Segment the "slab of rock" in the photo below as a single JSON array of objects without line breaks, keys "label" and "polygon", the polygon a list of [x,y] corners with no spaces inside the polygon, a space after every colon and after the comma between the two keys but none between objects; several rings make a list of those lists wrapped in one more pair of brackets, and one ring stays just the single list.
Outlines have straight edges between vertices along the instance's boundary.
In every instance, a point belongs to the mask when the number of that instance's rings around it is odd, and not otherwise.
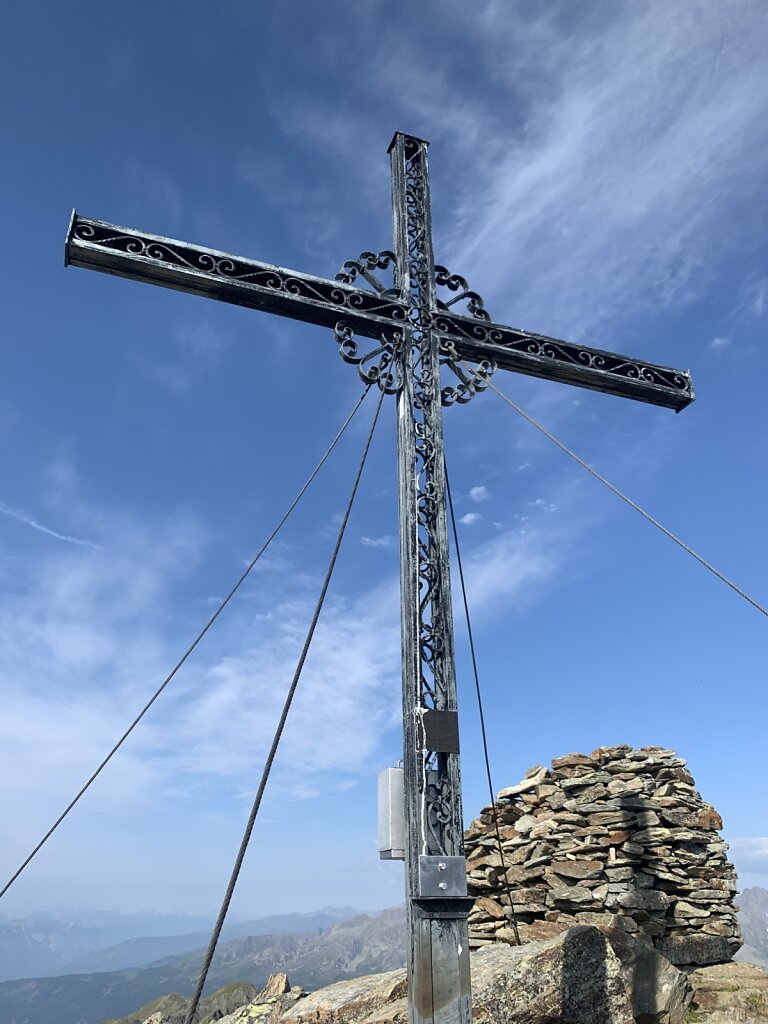
[{"label": "slab of rock", "polygon": [[634,1024],[633,1014],[621,974],[620,964],[605,936],[597,928],[577,927],[547,941],[516,947],[497,945],[486,947],[472,958],[473,1024]]},{"label": "slab of rock", "polygon": [[620,962],[625,988],[631,1001],[636,1024],[682,1024],[692,999],[693,989],[686,975],[646,942],[639,941],[622,930],[602,928]]},{"label": "slab of rock", "polygon": [[[608,939],[596,927],[571,928],[551,940],[513,947],[503,944],[491,944],[472,954],[473,1024],[635,1024],[631,1004],[626,992],[619,961]],[[337,983],[310,995],[282,1015],[279,1024],[406,1024],[406,971],[401,970]]]},{"label": "slab of rock", "polygon": [[291,990],[291,986],[289,982],[288,977],[285,973],[279,973],[271,974],[266,984],[259,995],[259,999],[266,1000],[270,998],[284,995]]},{"label": "slab of rock", "polygon": [[[312,993],[285,1012],[280,1019],[281,1024],[352,1024],[363,1021],[407,995],[406,970],[400,969],[382,974],[364,976],[339,982]],[[376,1018],[383,1023],[394,1019],[385,1013]]]},{"label": "slab of rock", "polygon": [[698,1020],[713,1022],[718,1019],[738,1021],[768,1021],[768,974],[756,965],[732,962],[698,969],[690,974],[690,980],[693,990],[692,1008]]},{"label": "slab of rock", "polygon": [[668,935],[656,942],[657,949],[674,964],[695,965],[724,964],[731,959],[731,948],[726,938],[699,933],[683,935]]}]

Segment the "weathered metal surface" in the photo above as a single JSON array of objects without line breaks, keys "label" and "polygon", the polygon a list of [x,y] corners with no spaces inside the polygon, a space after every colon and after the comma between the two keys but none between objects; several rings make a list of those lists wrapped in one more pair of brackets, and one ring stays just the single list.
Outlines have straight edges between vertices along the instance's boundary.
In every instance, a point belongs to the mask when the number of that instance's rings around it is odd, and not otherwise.
[{"label": "weathered metal surface", "polygon": [[452,342],[460,358],[472,362],[487,360],[494,363],[497,367],[666,407],[679,411],[691,403],[695,397],[690,372],[669,367],[489,322],[479,322],[470,318],[439,312],[434,317],[433,328],[447,341]]},{"label": "weathered metal surface", "polygon": [[407,309],[402,304],[375,291],[357,289],[340,281],[323,279],[249,259],[80,216],[74,212],[65,244],[65,263],[155,284],[332,328],[343,318],[357,334],[376,338],[385,329],[391,332],[406,319]]},{"label": "weathered metal surface", "polygon": [[[410,302],[409,326],[400,355],[402,385],[398,399],[398,457],[400,490],[401,598],[405,796],[406,802],[406,889],[412,943],[408,962],[411,1024],[471,1024],[471,1001],[468,974],[461,969],[461,949],[467,957],[467,917],[454,917],[449,926],[433,916],[424,902],[417,917],[415,903],[422,894],[421,857],[463,860],[463,824],[458,753],[424,749],[424,711],[457,711],[443,454],[439,337],[431,330],[435,299],[435,272],[432,248],[427,143],[397,133],[391,147],[394,240],[402,302]],[[436,973],[446,975],[438,1004],[434,1000]],[[429,904],[440,904],[439,890],[430,892]],[[446,891],[443,898],[466,893]]]},{"label": "weathered metal surface", "polygon": [[465,900],[425,901],[438,902],[444,909],[440,914],[431,910],[425,915],[419,913],[413,918],[411,931],[413,976],[411,1004],[409,1008],[411,1020],[428,1021],[438,1024],[454,1024],[458,1021],[471,1021],[471,989],[469,951],[467,943],[466,914],[472,901]]},{"label": "weathered metal surface", "polygon": [[[73,214],[65,246],[65,263],[188,292],[332,328],[342,319],[351,333],[390,341],[407,319],[407,305],[397,299],[398,272],[391,252],[363,253],[357,261],[347,261],[335,281],[300,273],[254,260]],[[431,294],[432,326],[444,351],[465,362],[484,364],[679,410],[695,399],[689,372],[491,322],[479,294],[470,290],[465,279],[438,266],[433,272],[436,283],[458,293],[444,301]],[[372,270],[393,267],[395,287],[386,288]],[[451,307],[464,300],[470,316],[458,315]],[[444,357],[443,361],[466,382],[466,373]],[[358,277],[368,284],[369,289],[351,287]],[[471,398],[477,389],[459,389],[459,394]],[[445,394],[449,402],[463,399]]]}]

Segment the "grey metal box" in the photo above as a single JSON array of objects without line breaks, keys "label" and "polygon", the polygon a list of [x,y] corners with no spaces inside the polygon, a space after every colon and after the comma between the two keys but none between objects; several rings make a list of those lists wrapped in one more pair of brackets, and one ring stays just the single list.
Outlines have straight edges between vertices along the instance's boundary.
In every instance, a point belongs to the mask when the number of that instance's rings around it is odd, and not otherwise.
[{"label": "grey metal box", "polygon": [[402,768],[388,768],[378,775],[378,847],[380,859],[393,860],[405,860],[405,818],[404,795],[404,774]]}]

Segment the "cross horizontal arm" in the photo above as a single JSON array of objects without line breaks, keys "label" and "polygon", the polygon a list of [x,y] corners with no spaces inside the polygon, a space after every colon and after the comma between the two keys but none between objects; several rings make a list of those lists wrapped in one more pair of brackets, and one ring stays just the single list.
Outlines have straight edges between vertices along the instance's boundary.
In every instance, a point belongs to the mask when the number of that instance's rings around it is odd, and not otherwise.
[{"label": "cross horizontal arm", "polygon": [[378,338],[384,330],[406,321],[407,308],[396,300],[338,282],[292,271],[261,262],[83,217],[73,212],[65,244],[65,263],[183,291],[332,328],[342,319],[359,335]]},{"label": "cross horizontal arm", "polygon": [[676,369],[493,323],[461,316],[437,313],[433,320],[433,329],[453,345],[460,358],[471,362],[491,361],[501,368],[674,409],[679,412],[695,399],[690,372]]}]

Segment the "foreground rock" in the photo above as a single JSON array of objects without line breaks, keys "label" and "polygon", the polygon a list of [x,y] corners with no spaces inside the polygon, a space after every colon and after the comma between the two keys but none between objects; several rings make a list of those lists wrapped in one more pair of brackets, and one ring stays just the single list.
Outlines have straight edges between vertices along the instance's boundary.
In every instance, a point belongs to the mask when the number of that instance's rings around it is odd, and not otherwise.
[{"label": "foreground rock", "polygon": [[[262,1024],[276,1024],[282,1014],[305,994],[300,988],[290,988],[286,974],[275,974],[270,977],[265,987],[260,991],[250,984],[244,983],[231,984],[203,998],[199,1005],[196,1024],[221,1024],[225,1021],[233,1024],[257,1020]],[[128,1017],[120,1020],[107,1021],[103,1024],[184,1024],[191,1000],[176,994],[171,994],[154,1001]]]},{"label": "foreground rock", "polygon": [[691,967],[729,961],[742,944],[733,900],[736,889],[735,870],[726,857],[727,846],[718,833],[723,823],[714,808],[703,800],[683,759],[665,748],[601,747],[589,754],[570,754],[553,760],[551,768],[535,766],[520,784],[500,791],[495,809],[500,825],[503,853],[498,850],[493,808],[486,808],[465,833],[469,891],[477,899],[469,919],[471,949],[495,942],[516,940],[509,904],[511,894],[518,932],[523,942],[540,939],[580,924],[603,925],[646,938],[676,965]]},{"label": "foreground rock", "polygon": [[711,966],[694,971],[689,977],[694,989],[692,1006],[689,1018],[691,1022],[699,1021],[716,1024],[721,1021],[761,1022],[768,1021],[768,973],[755,965],[734,962],[728,964]]},{"label": "foreground rock", "polygon": [[[575,928],[553,939],[518,947],[501,944],[481,950],[472,956],[473,1019],[476,1024],[633,1024],[634,1019],[630,999],[626,992],[620,963],[605,935],[595,928]],[[281,1016],[281,1024],[403,1024],[407,1019],[405,970],[334,984],[303,999]]]},{"label": "foreground rock", "polygon": [[[637,941],[623,931],[585,926],[569,930],[549,940],[513,947],[499,943],[472,954],[473,1024],[703,1024],[723,1024],[730,1021],[758,1024],[768,1021],[768,974],[754,965],[732,963],[699,969],[686,976],[646,942]],[[339,982],[308,995],[290,984],[285,974],[273,975],[263,990],[245,1006],[221,1016],[222,992],[212,995],[198,1024],[361,1024],[407,1024],[406,973],[403,969]],[[143,1018],[130,1018],[140,1024],[183,1024],[187,1000],[183,1006],[167,1007]],[[218,996],[219,1009],[212,1005]]]},{"label": "foreground rock", "polygon": [[691,1002],[693,991],[687,976],[647,943],[638,941],[619,929],[601,929],[608,939],[615,954],[619,960],[624,986],[631,1003],[635,1021],[639,1024],[681,1024],[685,1019],[687,1010]]}]

